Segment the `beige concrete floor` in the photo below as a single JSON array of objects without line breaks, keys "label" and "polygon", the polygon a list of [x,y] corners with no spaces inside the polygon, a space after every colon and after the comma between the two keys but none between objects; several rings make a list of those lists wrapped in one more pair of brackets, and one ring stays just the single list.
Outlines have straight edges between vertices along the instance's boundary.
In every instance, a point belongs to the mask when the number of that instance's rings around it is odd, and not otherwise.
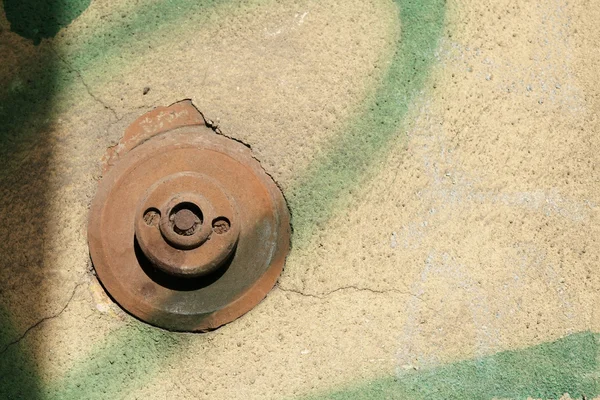
[{"label": "beige concrete floor", "polygon": [[[36,45],[10,30],[10,23],[0,12],[0,73],[4,106],[20,126],[7,123],[0,188],[1,241],[0,284],[5,362],[16,359],[41,398],[274,399],[330,394],[348,387],[360,388],[334,398],[389,398],[369,392],[369,383],[509,351],[531,348],[584,332],[599,332],[600,258],[599,88],[597,77],[600,6],[590,1],[428,1],[414,12],[405,1],[258,1],[174,4],[158,1],[95,1],[55,37]],[[106,295],[93,273],[86,241],[87,211],[100,175],[100,161],[107,148],[117,142],[126,126],[145,111],[189,97],[227,135],[248,142],[268,173],[275,178],[290,201],[296,231],[293,248],[279,283],[259,306],[235,322],[208,334],[173,334],[150,328],[127,315]],[[598,364],[591,361],[585,373],[550,383],[546,392],[597,395],[588,379],[598,379]],[[345,171],[340,191],[327,175],[327,160],[343,160]],[[38,98],[31,110],[10,108],[11,98],[26,99],[29,92]],[[469,376],[462,376],[440,399],[467,392]],[[357,136],[371,134],[377,141],[352,151]],[[382,98],[392,106],[381,106],[382,92],[403,84],[397,95]],[[373,123],[393,112],[397,120],[381,127]],[[418,64],[412,83],[406,72],[414,58]],[[158,15],[149,26],[135,25],[153,12]],[[593,355],[598,346],[578,349]],[[525,389],[514,396],[536,396]],[[357,168],[352,160],[369,160]],[[34,86],[45,81],[46,91]]]}]

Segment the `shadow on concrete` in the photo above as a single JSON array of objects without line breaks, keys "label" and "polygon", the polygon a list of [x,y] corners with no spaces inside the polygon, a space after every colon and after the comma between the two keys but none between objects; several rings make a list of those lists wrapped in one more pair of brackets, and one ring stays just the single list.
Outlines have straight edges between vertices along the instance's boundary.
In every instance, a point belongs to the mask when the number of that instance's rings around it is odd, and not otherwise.
[{"label": "shadow on concrete", "polygon": [[4,0],[0,6],[0,124],[0,262],[0,399],[42,399],[42,395],[35,357],[36,351],[21,341],[49,317],[47,307],[43,300],[43,283],[45,275],[44,250],[44,239],[49,219],[47,208],[48,185],[53,145],[50,136],[53,124],[52,106],[58,87],[58,59],[49,42],[40,44],[42,39],[54,36],[60,29],[83,11],[82,7],[90,1],[50,0]]},{"label": "shadow on concrete", "polygon": [[64,27],[68,25],[84,11],[90,4],[92,0],[3,0],[6,17],[11,22],[11,30],[23,37],[32,40],[35,45],[40,44],[41,40],[45,38],[52,38]]}]

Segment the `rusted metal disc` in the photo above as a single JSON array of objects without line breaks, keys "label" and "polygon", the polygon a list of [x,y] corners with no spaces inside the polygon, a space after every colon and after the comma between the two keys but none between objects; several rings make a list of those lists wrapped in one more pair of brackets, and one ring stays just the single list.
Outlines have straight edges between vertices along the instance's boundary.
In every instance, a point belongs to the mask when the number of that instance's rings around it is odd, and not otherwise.
[{"label": "rusted metal disc", "polygon": [[[119,147],[107,156],[108,166],[91,206],[88,234],[91,257],[99,279],[111,296],[126,310],[142,320],[170,330],[197,331],[214,329],[239,317],[260,302],[275,283],[283,267],[290,240],[289,214],[281,192],[244,145],[215,133],[205,125],[189,102],[160,110],[138,120],[125,136]],[[167,125],[158,123],[160,115],[173,117]]]}]

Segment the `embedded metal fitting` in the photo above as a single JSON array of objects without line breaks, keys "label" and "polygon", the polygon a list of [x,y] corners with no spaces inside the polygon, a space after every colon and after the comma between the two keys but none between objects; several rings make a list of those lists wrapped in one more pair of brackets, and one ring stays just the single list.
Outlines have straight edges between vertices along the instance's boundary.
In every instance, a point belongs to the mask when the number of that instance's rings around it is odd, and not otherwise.
[{"label": "embedded metal fitting", "polygon": [[105,173],[91,206],[88,234],[91,257],[98,276],[108,293],[128,312],[149,323],[172,330],[195,331],[214,329],[239,317],[260,302],[275,283],[283,267],[289,248],[290,236],[289,213],[281,192],[244,145],[214,132],[207,126],[202,116],[188,100],[165,108],[159,108],[142,116],[127,129],[119,145],[109,150],[106,156]]}]

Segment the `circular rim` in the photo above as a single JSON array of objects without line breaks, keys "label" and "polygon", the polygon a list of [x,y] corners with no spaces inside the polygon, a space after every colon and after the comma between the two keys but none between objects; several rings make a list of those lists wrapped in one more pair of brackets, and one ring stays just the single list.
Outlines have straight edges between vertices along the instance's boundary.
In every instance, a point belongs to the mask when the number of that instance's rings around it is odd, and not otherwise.
[{"label": "circular rim", "polygon": [[[213,179],[205,175],[188,171],[176,173],[159,180],[146,191],[145,196],[137,207],[135,225],[136,239],[142,251],[152,263],[165,272],[182,277],[199,277],[215,271],[225,262],[237,245],[240,229],[239,211],[234,199]],[[197,205],[204,215],[204,222],[196,232],[189,236],[180,236],[170,228],[170,215],[173,208],[181,203],[191,203]],[[226,216],[228,221],[235,221],[225,234],[213,234],[212,221],[222,216]],[[161,216],[158,228],[148,225],[143,218],[147,209],[158,209]],[[201,187],[202,194],[190,192]]]},{"label": "circular rim", "polygon": [[[88,232],[90,252],[98,277],[107,291],[125,310],[148,323],[168,329],[182,331],[202,331],[214,329],[239,317],[251,309],[262,300],[274,285],[281,272],[290,247],[290,215],[282,193],[272,179],[252,156],[250,150],[240,143],[217,134],[205,126],[189,126],[174,129],[151,138],[121,157],[102,179],[91,205]],[[211,156],[231,159],[233,164],[244,167],[261,191],[260,202],[268,203],[271,213],[258,218],[254,221],[245,221],[246,215],[241,215],[243,225],[254,226],[254,230],[264,235],[268,231],[271,244],[267,252],[261,252],[269,256],[258,268],[249,261],[244,267],[251,271],[241,277],[252,278],[236,286],[238,290],[229,294],[226,302],[211,309],[196,308],[194,312],[174,313],[178,306],[190,305],[181,303],[187,294],[201,291],[214,285],[241,268],[237,263],[244,264],[242,257],[249,254],[244,236],[251,228],[241,231],[239,245],[231,262],[237,269],[229,266],[224,273],[210,275],[199,289],[187,287],[176,290],[168,286],[171,282],[161,281],[164,277],[150,276],[138,259],[137,266],[116,266],[108,246],[104,231],[114,216],[107,207],[107,202],[123,176],[133,173],[146,161],[167,148],[172,150],[212,152]],[[123,279],[123,269],[130,272],[136,267],[149,277],[133,294],[126,288],[127,282]],[[137,256],[135,246],[132,242],[130,248],[126,250],[129,262],[133,262],[131,256]],[[242,202],[231,193],[243,214],[245,197]],[[138,271],[130,273],[134,279],[142,276]],[[169,292],[173,295],[165,298],[164,294]],[[244,183],[238,179],[235,183],[239,185]],[[160,304],[151,303],[158,300]]]},{"label": "circular rim", "polygon": [[[198,247],[206,241],[211,233],[212,228],[206,221],[215,214],[213,208],[207,200],[203,196],[193,193],[183,193],[175,195],[168,201],[163,201],[160,210],[162,216],[159,225],[159,234],[172,246],[184,250],[190,250]],[[174,208],[183,203],[191,203],[197,206],[200,210],[203,216],[203,220],[199,229],[189,236],[182,236],[176,233],[171,227],[171,218]],[[147,204],[147,198],[139,209],[138,216],[136,223],[136,236],[138,233],[137,227],[141,224],[140,215],[146,211],[144,210],[153,207]]]}]

